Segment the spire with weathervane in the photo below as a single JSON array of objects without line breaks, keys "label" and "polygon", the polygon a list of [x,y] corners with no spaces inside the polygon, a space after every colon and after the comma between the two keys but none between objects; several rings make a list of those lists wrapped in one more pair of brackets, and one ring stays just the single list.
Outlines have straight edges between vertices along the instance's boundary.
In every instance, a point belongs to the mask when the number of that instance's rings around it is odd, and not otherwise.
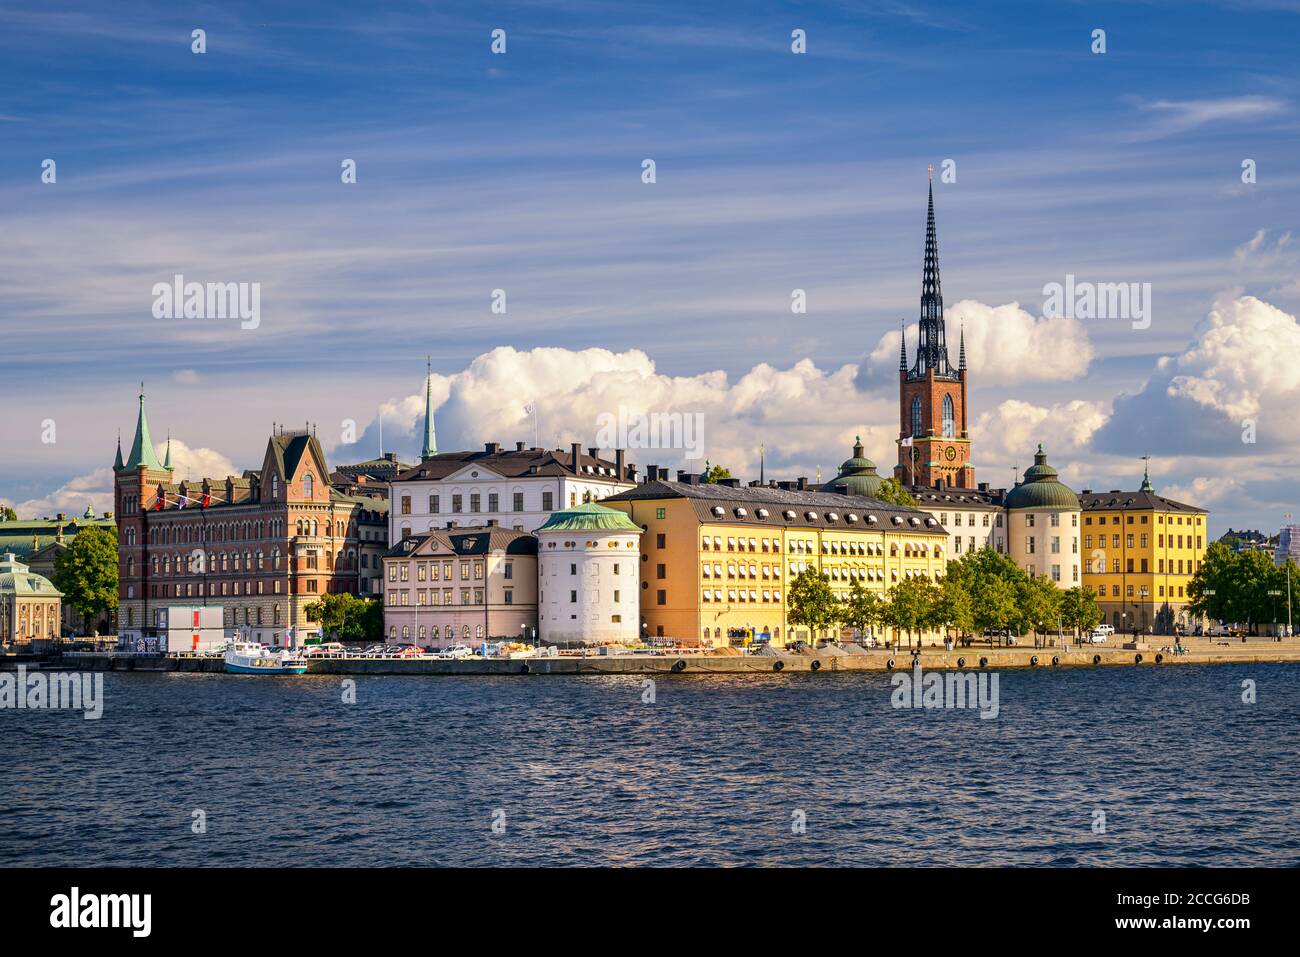
[{"label": "spire with weathervane", "polygon": [[433,409],[431,363],[431,356],[427,360],[426,383],[425,430],[423,446],[421,454],[422,458],[427,458],[437,454],[434,414]]},{"label": "spire with weathervane", "polygon": [[123,468],[129,470],[134,470],[142,466],[153,471],[163,471],[165,467],[158,462],[150,434],[145,412],[143,384],[141,384],[141,391],[139,395],[139,408],[135,435],[129,456]]},{"label": "spire with weathervane", "polygon": [[909,374],[909,378],[923,378],[931,369],[937,377],[951,377],[955,374],[947,354],[943,309],[942,292],[938,256],[932,180],[933,166],[929,165],[928,170],[930,178],[924,260],[918,350],[915,362]]},{"label": "spire with weathervane", "polygon": [[1154,488],[1149,477],[1149,465],[1150,455],[1148,454],[1142,457],[1144,461],[1144,477],[1140,487],[1140,491],[1154,494]]}]

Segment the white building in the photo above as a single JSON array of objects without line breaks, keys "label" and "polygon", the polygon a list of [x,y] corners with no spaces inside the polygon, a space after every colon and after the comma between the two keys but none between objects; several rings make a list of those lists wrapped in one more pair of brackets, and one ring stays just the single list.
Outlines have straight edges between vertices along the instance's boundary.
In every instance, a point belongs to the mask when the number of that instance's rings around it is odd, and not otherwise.
[{"label": "white building", "polygon": [[568,450],[527,447],[521,442],[506,450],[498,443],[486,443],[482,451],[437,452],[430,388],[426,389],[425,438],[421,462],[399,473],[390,486],[389,540],[394,545],[407,536],[424,534],[431,530],[470,526],[498,526],[518,531],[533,532],[558,510],[593,501],[630,489],[636,485],[635,466],[627,465],[624,450],[615,450],[613,461],[599,456],[599,448],[584,449],[576,442]]},{"label": "white building", "polygon": [[1005,494],[1009,556],[1031,576],[1047,576],[1064,590],[1082,584],[1079,540],[1081,507],[1077,494],[1059,481],[1057,471],[1048,465],[1041,445],[1039,445],[1034,466],[1026,469],[1022,481]]},{"label": "white building", "polygon": [[592,503],[555,512],[537,531],[538,579],[538,622],[540,638],[544,644],[581,644],[630,643],[639,639],[640,528],[624,512]]}]

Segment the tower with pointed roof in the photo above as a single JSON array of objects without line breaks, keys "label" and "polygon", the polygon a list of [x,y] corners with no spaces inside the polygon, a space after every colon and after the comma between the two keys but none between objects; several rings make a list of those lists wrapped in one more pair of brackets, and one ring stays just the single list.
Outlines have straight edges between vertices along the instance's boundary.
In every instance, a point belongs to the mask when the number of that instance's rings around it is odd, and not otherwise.
[{"label": "tower with pointed roof", "polygon": [[423,460],[437,454],[432,391],[431,359],[427,361],[426,380],[426,394],[424,439],[421,454]]},{"label": "tower with pointed roof", "polygon": [[900,351],[900,429],[894,478],[905,486],[975,488],[975,483],[967,421],[967,374],[964,328],[961,333],[957,366],[952,365],[947,346],[937,242],[931,167],[917,348],[910,367],[907,360],[906,333]]},{"label": "tower with pointed roof", "polygon": [[114,505],[118,531],[119,571],[119,621],[143,624],[148,620],[149,611],[147,571],[149,552],[147,512],[161,491],[173,488],[174,477],[170,454],[170,442],[163,462],[159,462],[154,447],[145,408],[145,396],[142,384],[138,400],[137,419],[133,441],[127,458],[123,462],[120,435],[114,466]]}]

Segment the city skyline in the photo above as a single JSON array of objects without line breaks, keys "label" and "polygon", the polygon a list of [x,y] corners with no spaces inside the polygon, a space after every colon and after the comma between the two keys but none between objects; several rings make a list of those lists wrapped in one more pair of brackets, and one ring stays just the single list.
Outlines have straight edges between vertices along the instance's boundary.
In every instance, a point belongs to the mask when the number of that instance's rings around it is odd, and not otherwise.
[{"label": "city skyline", "polygon": [[[68,4],[43,13],[3,12],[11,85],[0,115],[9,142],[0,160],[4,204],[0,294],[9,390],[0,500],[43,515],[103,505],[116,430],[129,428],[138,380],[145,378],[155,430],[170,432],[178,466],[196,477],[254,468],[272,421],[317,421],[331,466],[375,455],[381,407],[386,449],[418,454],[425,354],[432,354],[441,448],[526,440],[556,446],[594,443],[597,415],[620,408],[703,413],[706,458],[753,479],[762,444],[768,477],[831,476],[857,433],[883,470],[893,463],[899,321],[915,342],[927,166],[932,163],[950,330],[964,324],[971,368],[971,429],[979,478],[1005,487],[1042,440],[1072,488],[1136,488],[1146,453],[1160,494],[1209,507],[1215,534],[1231,526],[1273,529],[1290,510],[1300,442],[1285,414],[1300,393],[1300,370],[1276,358],[1300,352],[1294,210],[1295,93],[1280,41],[1258,36],[1259,8],[1209,5],[1157,30],[1121,7],[1103,5],[1049,24],[1029,10],[994,34],[972,18],[898,5],[814,8],[717,18],[670,6],[651,29],[628,7],[595,4],[543,25],[525,5],[492,15],[404,8],[357,34],[340,6],[311,28],[260,21],[246,7],[107,17]],[[198,281],[262,283],[261,325],[153,318],[151,288],[179,273]],[[1041,318],[1047,283],[1152,283],[1152,323]],[[77,52],[33,77],[30,62],[56,48]],[[784,21],[807,32],[808,53],[793,55]],[[702,466],[633,451],[637,465]],[[207,30],[208,53],[190,53],[192,28]],[[340,184],[339,163],[356,159],[357,184]],[[1089,52],[1093,28],[1107,29],[1107,53]],[[806,290],[808,314],[791,315],[793,289]],[[113,89],[93,88],[97,69],[119,74]],[[488,50],[495,28],[508,31],[506,54]],[[44,158],[58,161],[57,183],[40,182]],[[505,316],[489,309],[496,288],[510,297]],[[656,159],[657,183],[641,182],[643,159]],[[1258,163],[1258,182],[1241,182],[1243,159]],[[1249,69],[1222,65],[1249,44]],[[1242,420],[1256,420],[1255,443],[1242,443]],[[56,423],[57,442],[42,442],[44,421]],[[365,68],[383,62],[382,84]]]}]

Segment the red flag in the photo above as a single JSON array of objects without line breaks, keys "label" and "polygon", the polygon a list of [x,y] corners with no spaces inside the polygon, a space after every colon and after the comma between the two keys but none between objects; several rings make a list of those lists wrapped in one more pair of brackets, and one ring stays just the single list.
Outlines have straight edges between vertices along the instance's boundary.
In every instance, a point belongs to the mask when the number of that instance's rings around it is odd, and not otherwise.
[{"label": "red flag", "polygon": [[165,496],[163,491],[160,487],[157,494],[154,505],[154,510],[162,510],[165,502]]},{"label": "red flag", "polygon": [[210,506],[211,502],[211,497],[209,493],[204,493],[202,497],[201,506],[202,508],[206,508]]}]

